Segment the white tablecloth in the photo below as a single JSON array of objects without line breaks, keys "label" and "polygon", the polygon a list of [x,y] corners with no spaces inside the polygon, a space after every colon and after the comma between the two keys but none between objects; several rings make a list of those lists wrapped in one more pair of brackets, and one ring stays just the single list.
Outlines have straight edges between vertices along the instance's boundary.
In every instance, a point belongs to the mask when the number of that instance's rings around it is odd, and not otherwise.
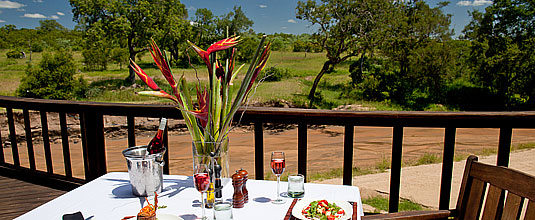
[{"label": "white tablecloth", "polygon": [[[15,219],[18,220],[43,220],[47,219],[60,220],[64,214],[80,211],[86,219],[97,220],[119,220],[126,216],[136,215],[144,203],[144,199],[132,196],[128,173],[116,172],[107,174],[67,193]],[[200,200],[200,193],[194,188],[192,176],[164,175],[164,190],[159,196],[159,205],[164,205],[168,208],[158,209],[158,213],[166,213],[180,216],[185,220],[191,220],[201,215]],[[242,209],[233,209],[234,219],[239,220],[264,219],[269,220],[282,220],[292,202],[292,198],[283,198],[287,200],[285,204],[279,205],[271,204],[270,199],[276,198],[276,181],[267,181],[249,180],[246,185],[249,192],[249,202]],[[358,202],[359,217],[363,215],[361,199],[358,187],[352,186],[330,185],[305,183],[305,198],[350,201]],[[223,190],[223,199],[232,199],[233,189],[232,184],[227,184]],[[281,192],[286,192],[287,182],[281,182],[280,186]],[[213,210],[207,209],[207,215],[211,215]]]}]

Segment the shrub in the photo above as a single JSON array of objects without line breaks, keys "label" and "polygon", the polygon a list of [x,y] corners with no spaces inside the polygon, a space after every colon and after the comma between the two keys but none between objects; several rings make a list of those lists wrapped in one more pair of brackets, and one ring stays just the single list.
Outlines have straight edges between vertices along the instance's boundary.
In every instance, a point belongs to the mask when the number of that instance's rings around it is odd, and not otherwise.
[{"label": "shrub", "polygon": [[289,76],[289,72],[287,69],[283,69],[274,67],[271,67],[265,71],[265,76],[264,80],[267,81],[280,81],[283,79],[288,77]]},{"label": "shrub", "polygon": [[75,96],[85,94],[84,89],[78,87],[87,87],[87,84],[83,78],[79,78],[78,81],[74,80],[74,75],[76,70],[74,60],[71,53],[61,50],[52,55],[47,53],[44,54],[43,57],[38,66],[35,67],[29,66],[26,71],[25,76],[21,79],[21,83],[16,91],[19,96],[35,98],[58,99],[73,99]]},{"label": "shrub", "polygon": [[14,50],[10,51],[9,50],[6,54],[7,58],[19,59],[24,57],[24,56],[23,52]]}]

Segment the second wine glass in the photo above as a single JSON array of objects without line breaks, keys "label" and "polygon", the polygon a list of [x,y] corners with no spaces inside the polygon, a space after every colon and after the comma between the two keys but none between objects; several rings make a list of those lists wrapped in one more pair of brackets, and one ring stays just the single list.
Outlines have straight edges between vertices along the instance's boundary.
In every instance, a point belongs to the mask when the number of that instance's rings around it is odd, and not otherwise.
[{"label": "second wine glass", "polygon": [[205,214],[205,210],[204,197],[203,195],[205,191],[206,192],[210,185],[210,180],[209,169],[207,165],[206,164],[198,163],[194,164],[194,183],[195,187],[201,194],[201,202],[202,216],[200,219],[204,220],[208,219]]},{"label": "second wine glass", "polygon": [[271,165],[272,171],[277,177],[277,198],[274,200],[272,200],[272,203],[277,204],[281,204],[285,203],[285,200],[281,199],[280,194],[280,186],[279,188],[280,178],[281,174],[284,172],[285,168],[285,156],[284,152],[278,151],[271,153]]}]

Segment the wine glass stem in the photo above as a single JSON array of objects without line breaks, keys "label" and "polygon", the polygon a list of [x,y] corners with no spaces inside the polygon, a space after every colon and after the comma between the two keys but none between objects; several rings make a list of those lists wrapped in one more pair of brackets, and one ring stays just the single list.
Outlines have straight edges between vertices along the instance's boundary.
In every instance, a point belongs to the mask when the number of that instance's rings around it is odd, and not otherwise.
[{"label": "wine glass stem", "polygon": [[280,175],[277,175],[277,201],[281,200],[280,197],[280,185],[279,187],[280,179]]},{"label": "wine glass stem", "polygon": [[206,219],[205,214],[205,208],[204,199],[203,192],[201,192],[201,202],[202,214],[201,219],[204,219],[202,220]]}]

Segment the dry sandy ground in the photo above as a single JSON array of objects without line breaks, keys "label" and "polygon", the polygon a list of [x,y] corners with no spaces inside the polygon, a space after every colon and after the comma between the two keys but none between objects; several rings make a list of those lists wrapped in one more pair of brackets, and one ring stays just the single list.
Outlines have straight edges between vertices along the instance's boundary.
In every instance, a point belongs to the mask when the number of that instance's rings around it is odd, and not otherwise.
[{"label": "dry sandy ground", "polygon": [[[433,208],[438,209],[439,201],[439,193],[442,164],[431,164],[418,166],[402,168],[400,196],[420,204]],[[387,194],[389,191],[390,169],[388,172],[377,174],[367,175],[354,177],[353,184],[364,189],[370,189]],[[535,149],[512,152],[511,154],[509,167],[535,176]],[[450,208],[454,208],[456,204],[466,160],[454,163],[452,188],[450,204]],[[479,157],[479,161],[488,164],[495,165],[497,160],[496,155]],[[336,184],[341,184],[343,179],[332,179],[321,181],[321,183]]]}]

